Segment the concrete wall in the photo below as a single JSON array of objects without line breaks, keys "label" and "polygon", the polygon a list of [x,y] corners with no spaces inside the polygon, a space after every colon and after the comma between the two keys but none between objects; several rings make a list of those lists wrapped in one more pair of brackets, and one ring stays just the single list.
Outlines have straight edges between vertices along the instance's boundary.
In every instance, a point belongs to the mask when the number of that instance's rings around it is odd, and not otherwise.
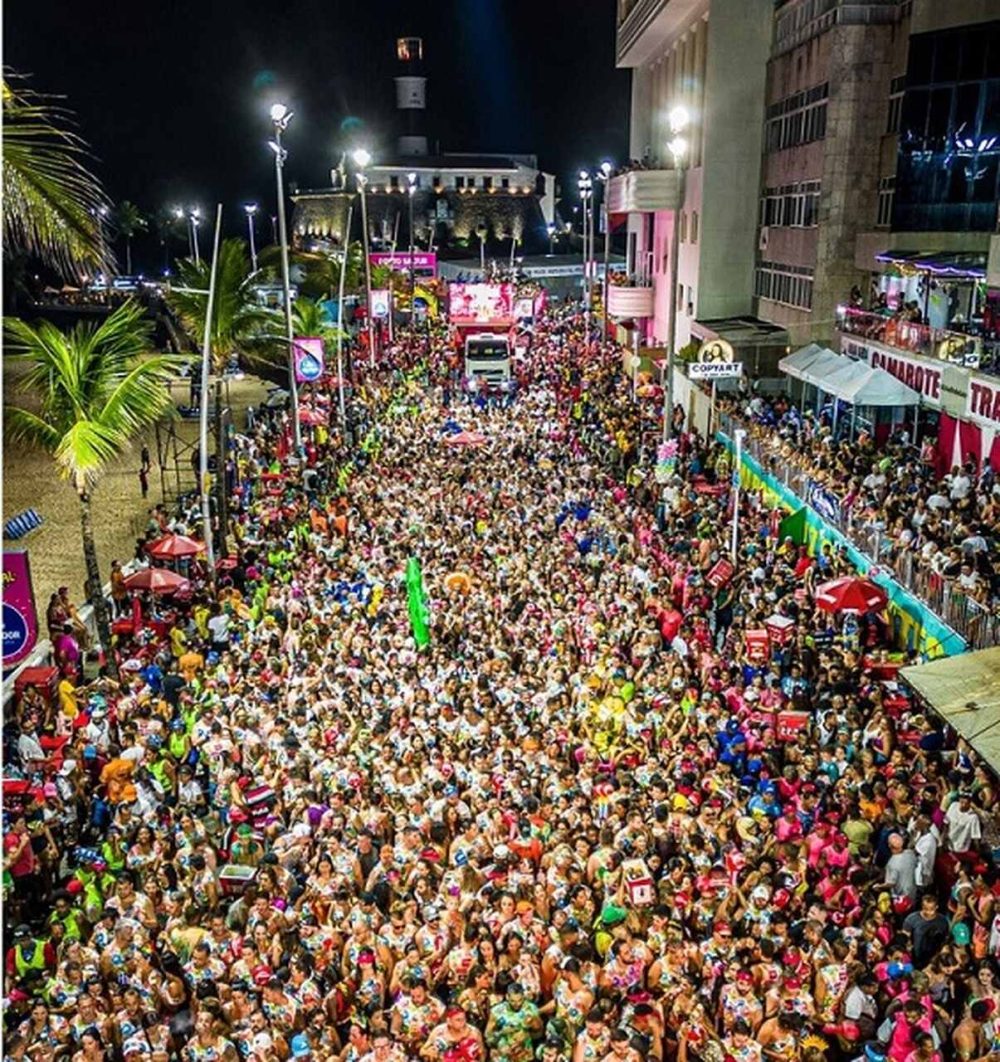
[{"label": "concrete wall", "polygon": [[766,65],[770,44],[773,7],[771,0],[713,0],[708,27],[704,129],[704,170],[700,216],[698,294],[695,314],[702,319],[750,313],[757,237],[757,205],[760,185]]},{"label": "concrete wall", "polygon": [[1000,17],[1000,6],[996,0],[914,0],[911,23],[911,32],[916,34],[947,29],[955,27],[992,21]]}]

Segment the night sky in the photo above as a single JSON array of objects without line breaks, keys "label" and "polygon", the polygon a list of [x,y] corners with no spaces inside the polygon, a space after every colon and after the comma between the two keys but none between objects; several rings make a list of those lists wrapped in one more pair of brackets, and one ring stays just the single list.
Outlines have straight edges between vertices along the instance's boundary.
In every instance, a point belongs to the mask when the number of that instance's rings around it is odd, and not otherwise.
[{"label": "night sky", "polygon": [[[395,133],[395,37],[422,35],[428,87],[427,135],[444,150],[536,153],[543,169],[557,174],[565,188],[574,186],[576,169],[626,152],[629,74],[614,68],[614,1],[610,0],[422,0],[365,3],[361,0],[240,0],[169,0],[164,4],[104,0],[100,4],[57,0],[9,0],[4,9],[5,66],[32,75],[31,86],[65,96],[96,156],[95,167],[113,200],[130,199],[148,213],[174,205],[199,205],[204,212],[222,200],[229,232],[246,231],[241,203],[256,199],[266,214],[274,213],[272,156],[267,147],[269,105],[282,98],[296,113],[287,135],[287,179],[301,188],[327,186],[329,169],[343,150],[364,142],[377,158],[393,152]],[[156,267],[153,240],[137,250],[138,266]]]}]

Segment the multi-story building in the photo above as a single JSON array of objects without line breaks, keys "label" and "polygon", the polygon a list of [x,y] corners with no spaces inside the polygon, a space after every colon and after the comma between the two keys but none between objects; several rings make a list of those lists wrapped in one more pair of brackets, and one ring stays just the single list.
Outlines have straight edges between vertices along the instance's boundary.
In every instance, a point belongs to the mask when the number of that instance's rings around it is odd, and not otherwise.
[{"label": "multi-story building", "polygon": [[[683,347],[691,338],[710,339],[738,334],[784,347],[784,334],[753,320],[753,276],[757,243],[756,208],[759,187],[767,61],[771,37],[773,0],[619,0],[616,64],[632,69],[630,165],[607,185],[607,205],[613,221],[628,215],[627,263],[637,287],[648,289],[645,337],[649,345],[663,345],[669,334],[671,313],[676,313],[675,348]],[[687,111],[691,124],[682,132],[688,146],[681,181],[667,146],[671,139],[670,114],[679,105]],[[671,277],[671,243],[676,232],[678,240],[678,275]]]}]

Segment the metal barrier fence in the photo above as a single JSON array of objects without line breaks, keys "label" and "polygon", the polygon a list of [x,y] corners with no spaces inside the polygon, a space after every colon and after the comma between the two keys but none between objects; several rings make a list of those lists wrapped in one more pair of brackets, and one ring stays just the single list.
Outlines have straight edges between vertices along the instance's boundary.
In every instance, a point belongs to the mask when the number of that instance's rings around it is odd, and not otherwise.
[{"label": "metal barrier fence", "polygon": [[771,444],[778,438],[771,430],[725,413],[719,415],[719,428],[731,438],[737,426],[747,431],[742,444],[744,453],[751,455],[763,469],[811,508],[829,525],[836,528],[873,564],[892,572],[894,579],[965,639],[971,650],[1000,645],[1000,612],[966,592],[956,580],[936,573],[910,550],[896,551],[883,523],[860,519],[831,491],[814,480],[808,469],[778,453]]}]

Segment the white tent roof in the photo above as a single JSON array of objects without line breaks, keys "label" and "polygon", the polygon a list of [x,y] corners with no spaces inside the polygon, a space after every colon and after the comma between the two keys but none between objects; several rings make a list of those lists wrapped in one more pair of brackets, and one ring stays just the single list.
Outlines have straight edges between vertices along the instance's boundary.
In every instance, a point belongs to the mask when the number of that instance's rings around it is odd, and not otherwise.
[{"label": "white tent roof", "polygon": [[825,393],[854,405],[878,407],[911,406],[919,404],[920,398],[918,393],[882,369],[872,369],[866,364],[812,343],[779,361],[779,369],[787,375],[813,385]]},{"label": "white tent roof", "polygon": [[863,376],[857,378],[849,391],[839,397],[855,405],[877,407],[914,406],[920,404],[920,394],[881,368],[868,369]]},{"label": "white tent roof", "polygon": [[813,342],[793,353],[780,360],[778,366],[781,371],[795,378],[820,387],[827,373],[837,366],[841,356]]}]

